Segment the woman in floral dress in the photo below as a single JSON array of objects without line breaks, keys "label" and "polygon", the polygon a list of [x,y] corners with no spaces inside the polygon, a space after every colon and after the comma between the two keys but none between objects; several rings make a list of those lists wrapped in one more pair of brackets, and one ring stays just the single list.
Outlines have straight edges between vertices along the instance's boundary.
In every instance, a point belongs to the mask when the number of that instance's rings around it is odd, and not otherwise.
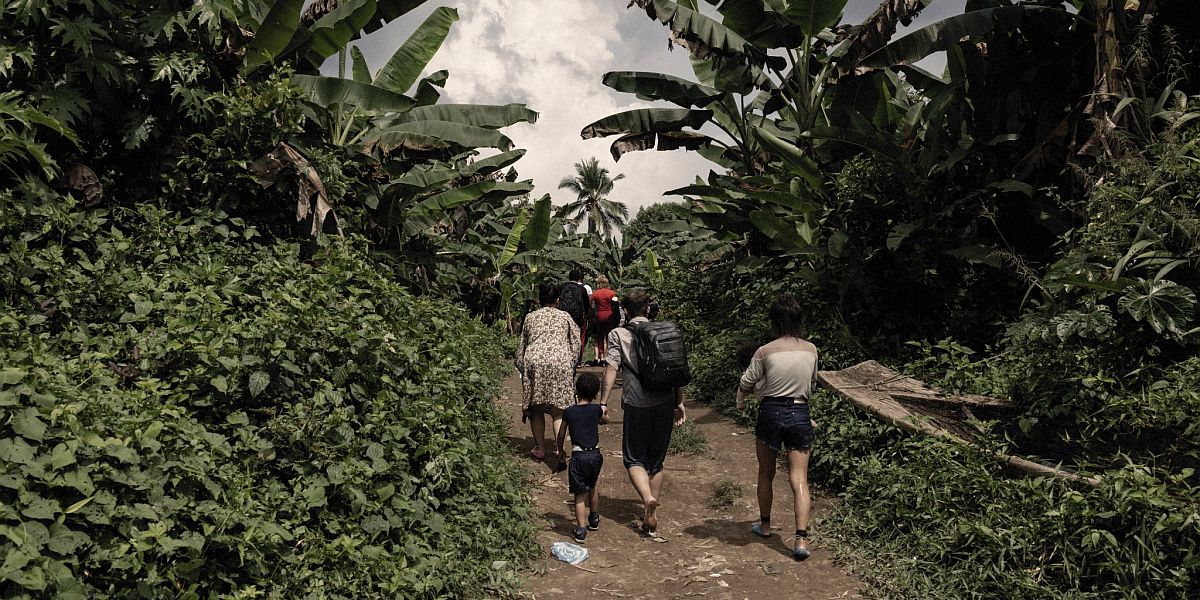
[{"label": "woman in floral dress", "polygon": [[515,366],[522,375],[523,389],[523,416],[529,419],[534,443],[530,455],[539,460],[544,460],[545,416],[549,412],[553,425],[553,440],[562,424],[563,410],[574,402],[574,368],[576,356],[581,343],[579,328],[565,311],[558,309],[559,285],[543,284],[538,288],[541,308],[528,314],[524,320]]}]

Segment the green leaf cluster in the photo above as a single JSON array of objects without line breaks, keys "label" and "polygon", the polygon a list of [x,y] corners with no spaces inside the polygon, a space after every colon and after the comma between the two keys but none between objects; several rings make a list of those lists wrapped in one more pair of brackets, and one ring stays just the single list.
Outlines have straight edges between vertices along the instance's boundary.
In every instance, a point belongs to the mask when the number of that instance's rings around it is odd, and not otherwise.
[{"label": "green leaf cluster", "polygon": [[3,597],[456,597],[493,597],[514,582],[511,567],[493,568],[494,564],[519,564],[529,551],[528,499],[504,438],[507,422],[494,408],[505,347],[498,333],[449,303],[413,297],[367,254],[361,237],[335,238],[320,246],[311,263],[301,262],[289,244],[274,241],[243,220],[206,209],[183,215],[151,206],[86,211],[46,190],[24,187],[0,194],[0,236],[14,242],[0,258],[0,544]]}]

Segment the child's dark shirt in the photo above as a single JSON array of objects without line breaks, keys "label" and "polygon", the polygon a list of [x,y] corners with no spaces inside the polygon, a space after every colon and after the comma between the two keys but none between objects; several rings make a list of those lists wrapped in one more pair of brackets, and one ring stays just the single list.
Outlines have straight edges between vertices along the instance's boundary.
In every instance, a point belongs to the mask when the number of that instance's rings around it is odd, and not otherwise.
[{"label": "child's dark shirt", "polygon": [[599,422],[602,417],[602,409],[600,405],[593,402],[588,404],[577,404],[569,407],[565,410],[563,418],[568,427],[572,445],[584,448],[593,448],[598,446],[599,439],[598,428]]}]

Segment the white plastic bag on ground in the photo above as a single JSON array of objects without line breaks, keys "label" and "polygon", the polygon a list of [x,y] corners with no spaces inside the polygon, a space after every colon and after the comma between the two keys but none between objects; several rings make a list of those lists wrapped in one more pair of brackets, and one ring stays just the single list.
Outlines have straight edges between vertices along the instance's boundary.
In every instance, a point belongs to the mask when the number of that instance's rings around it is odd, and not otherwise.
[{"label": "white plastic bag on ground", "polygon": [[587,549],[578,545],[566,542],[554,542],[551,547],[551,554],[557,559],[573,565],[576,565],[584,561],[588,558],[588,553]]}]

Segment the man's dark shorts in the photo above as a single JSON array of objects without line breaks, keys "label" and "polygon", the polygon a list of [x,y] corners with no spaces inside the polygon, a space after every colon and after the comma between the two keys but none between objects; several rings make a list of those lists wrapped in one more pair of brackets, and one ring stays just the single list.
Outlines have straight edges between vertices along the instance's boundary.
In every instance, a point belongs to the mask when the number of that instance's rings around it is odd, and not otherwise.
[{"label": "man's dark shorts", "polygon": [[572,452],[568,468],[569,491],[573,494],[585,493],[595,488],[603,463],[603,456],[599,448],[595,449]]},{"label": "man's dark shorts", "polygon": [[808,403],[796,403],[789,399],[774,399],[768,398],[763,400],[759,407],[755,431],[755,436],[774,451],[779,452],[784,447],[790,450],[799,450],[811,448],[814,437]]},{"label": "man's dark shorts", "polygon": [[644,468],[649,476],[653,476],[663,470],[663,463],[669,447],[673,427],[675,404],[673,400],[651,407],[636,407],[623,404],[623,463],[626,469],[636,465]]}]

